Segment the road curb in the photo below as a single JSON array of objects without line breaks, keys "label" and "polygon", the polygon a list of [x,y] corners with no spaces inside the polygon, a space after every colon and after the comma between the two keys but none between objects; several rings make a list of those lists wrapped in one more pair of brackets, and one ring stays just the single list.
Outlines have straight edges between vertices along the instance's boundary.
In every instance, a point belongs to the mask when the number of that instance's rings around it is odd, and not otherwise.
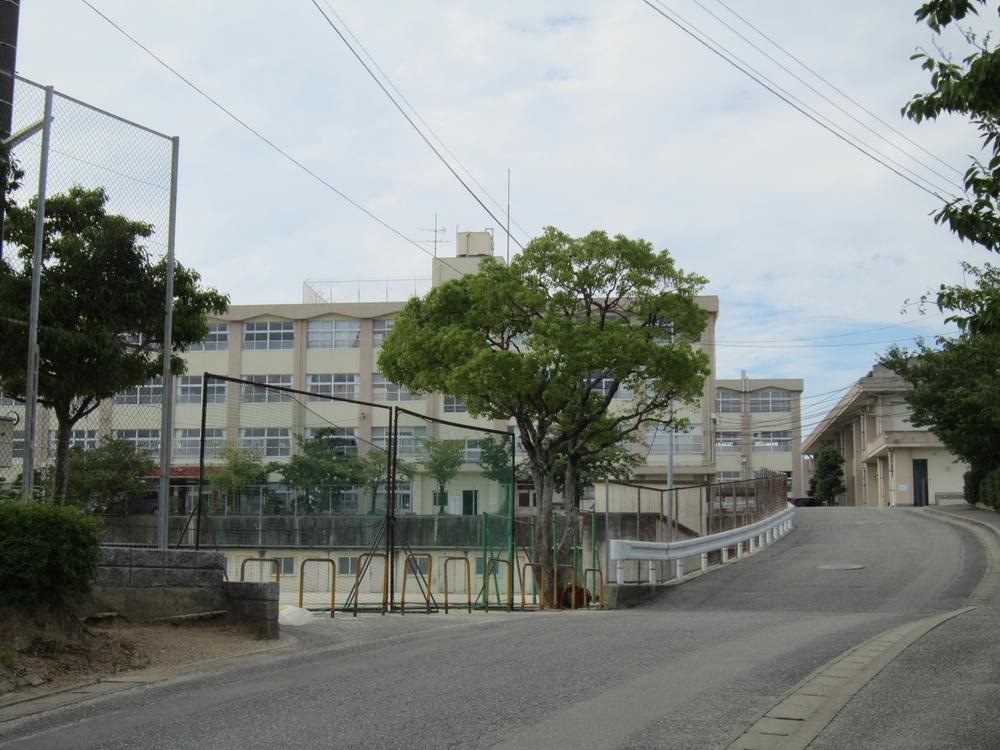
[{"label": "road curb", "polygon": [[976,609],[971,606],[894,627],[849,649],[808,676],[729,745],[724,750],[804,750],[848,702],[895,658],[917,640],[944,622]]},{"label": "road curb", "polygon": [[943,511],[927,508],[925,510],[935,520],[967,528],[976,536],[983,546],[987,559],[987,566],[982,578],[969,598],[971,604],[979,606],[994,605],[1000,598],[1000,527],[976,519],[959,517]]}]

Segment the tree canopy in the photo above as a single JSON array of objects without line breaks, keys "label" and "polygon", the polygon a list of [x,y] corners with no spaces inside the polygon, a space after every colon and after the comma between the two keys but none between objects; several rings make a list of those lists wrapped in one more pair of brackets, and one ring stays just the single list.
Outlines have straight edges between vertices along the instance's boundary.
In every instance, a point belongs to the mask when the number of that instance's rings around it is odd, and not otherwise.
[{"label": "tree canopy", "polygon": [[847,491],[843,479],[843,469],[844,459],[837,449],[831,446],[827,446],[821,450],[816,459],[814,470],[809,489],[810,496],[827,504],[833,504],[838,496]]},{"label": "tree canopy", "polygon": [[[152,235],[152,226],[107,212],[108,197],[104,190],[73,187],[66,193],[47,198],[44,227],[38,338],[39,364],[38,401],[53,411],[58,423],[54,492],[57,499],[65,496],[70,431],[77,422],[94,411],[103,400],[128,387],[142,384],[162,374],[162,351],[167,263],[152,257],[143,242]],[[30,299],[36,200],[22,207],[8,201],[5,228],[5,254],[0,263],[0,390],[11,396],[25,396],[27,347],[26,322]],[[204,337],[207,332],[206,315],[225,313],[229,299],[215,290],[201,288],[197,272],[175,263],[171,368],[176,374],[184,371],[184,360],[176,354]]]},{"label": "tree canopy", "polygon": [[363,476],[363,468],[359,459],[346,450],[353,445],[353,439],[338,436],[334,428],[321,428],[308,438],[296,436],[300,450],[289,458],[288,463],[274,464],[270,467],[281,477],[287,486],[301,491],[301,499],[307,511],[312,512],[320,509],[325,498],[331,502],[333,497],[360,483]]},{"label": "tree canopy", "polygon": [[447,485],[457,476],[464,461],[464,445],[462,441],[456,440],[446,440],[429,437],[423,440],[424,466],[425,472],[437,483],[436,501],[442,514],[446,512],[447,506]]},{"label": "tree canopy", "polygon": [[558,462],[564,460],[566,493],[573,500],[581,467],[588,456],[616,445],[642,443],[642,427],[654,421],[670,422],[669,404],[691,402],[700,394],[709,371],[707,355],[695,347],[708,318],[695,299],[705,279],[678,269],[667,251],[655,252],[648,241],[597,231],[576,239],[550,226],[507,266],[494,257],[484,258],[477,273],[447,282],[408,302],[380,350],[379,368],[387,377],[417,392],[439,391],[462,397],[470,414],[515,422],[539,502],[539,532],[535,559],[551,563],[550,523]]}]

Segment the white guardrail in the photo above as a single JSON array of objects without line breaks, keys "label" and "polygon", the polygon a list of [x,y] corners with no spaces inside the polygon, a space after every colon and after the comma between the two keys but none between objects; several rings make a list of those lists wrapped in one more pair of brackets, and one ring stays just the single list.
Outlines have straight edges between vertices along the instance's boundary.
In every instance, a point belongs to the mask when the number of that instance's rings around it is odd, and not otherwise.
[{"label": "white guardrail", "polygon": [[624,584],[624,569],[626,561],[649,561],[649,583],[656,584],[656,562],[676,562],[676,579],[681,579],[685,576],[684,562],[687,558],[700,556],[702,570],[708,569],[708,553],[721,550],[723,564],[729,561],[729,548],[736,546],[736,559],[742,558],[745,553],[752,554],[759,547],[777,540],[793,528],[794,507],[790,503],[787,509],[768,518],[750,525],[703,537],[667,543],[631,540],[610,540],[610,559],[616,563],[616,584]]}]

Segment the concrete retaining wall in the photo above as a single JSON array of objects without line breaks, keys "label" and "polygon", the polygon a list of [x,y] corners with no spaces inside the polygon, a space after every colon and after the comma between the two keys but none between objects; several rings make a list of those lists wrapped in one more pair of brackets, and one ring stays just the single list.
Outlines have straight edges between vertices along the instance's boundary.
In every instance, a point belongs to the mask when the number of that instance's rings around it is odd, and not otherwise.
[{"label": "concrete retaining wall", "polygon": [[278,638],[278,587],[276,583],[230,583],[225,581],[226,558],[223,553],[188,550],[165,550],[123,547],[102,547],[102,556],[93,590],[93,610],[98,611],[111,610],[130,620],[153,620],[207,613],[226,612],[229,621],[251,624],[263,638]]}]

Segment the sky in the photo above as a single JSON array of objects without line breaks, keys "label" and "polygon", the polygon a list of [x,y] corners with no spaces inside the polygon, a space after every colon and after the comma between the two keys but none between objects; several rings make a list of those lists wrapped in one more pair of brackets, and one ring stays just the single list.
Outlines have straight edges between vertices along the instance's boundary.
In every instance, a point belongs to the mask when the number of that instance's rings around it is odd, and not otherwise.
[{"label": "sky", "polygon": [[[509,169],[512,251],[550,224],[576,236],[597,229],[643,238],[672,254],[682,268],[709,278],[703,293],[718,295],[717,377],[804,378],[803,436],[890,344],[950,332],[933,305],[922,316],[913,301],[940,284],[962,282],[961,261],[986,262],[985,251],[960,242],[930,218],[945,190],[953,191],[978,144],[974,130],[959,117],[917,126],[899,115],[904,102],[927,87],[927,75],[910,56],[935,44],[930,29],[915,22],[913,1],[665,0],[654,5],[685,20],[784,89],[789,97],[879,150],[926,191],[861,153],[725,62],[640,0],[477,3],[456,1],[316,0],[88,1],[103,14],[285,154],[269,146],[144,52],[81,0],[34,0],[22,4],[17,59],[18,74],[180,140],[176,257],[237,304],[300,302],[306,279],[428,279],[434,226],[442,227],[439,255],[454,255],[454,231],[493,228],[498,255],[508,250],[503,228]],[[73,122],[78,141],[112,153],[143,199],[160,207],[169,147],[154,138],[115,146],[116,131]],[[360,43],[440,143],[436,146],[494,213],[491,218],[418,136],[319,12]],[[894,129],[899,136],[782,52],[783,48]],[[943,46],[961,51],[958,37],[947,33]],[[797,76],[798,80],[735,33],[732,28]],[[807,86],[849,111],[854,122]],[[394,232],[342,197],[361,205]]]}]

